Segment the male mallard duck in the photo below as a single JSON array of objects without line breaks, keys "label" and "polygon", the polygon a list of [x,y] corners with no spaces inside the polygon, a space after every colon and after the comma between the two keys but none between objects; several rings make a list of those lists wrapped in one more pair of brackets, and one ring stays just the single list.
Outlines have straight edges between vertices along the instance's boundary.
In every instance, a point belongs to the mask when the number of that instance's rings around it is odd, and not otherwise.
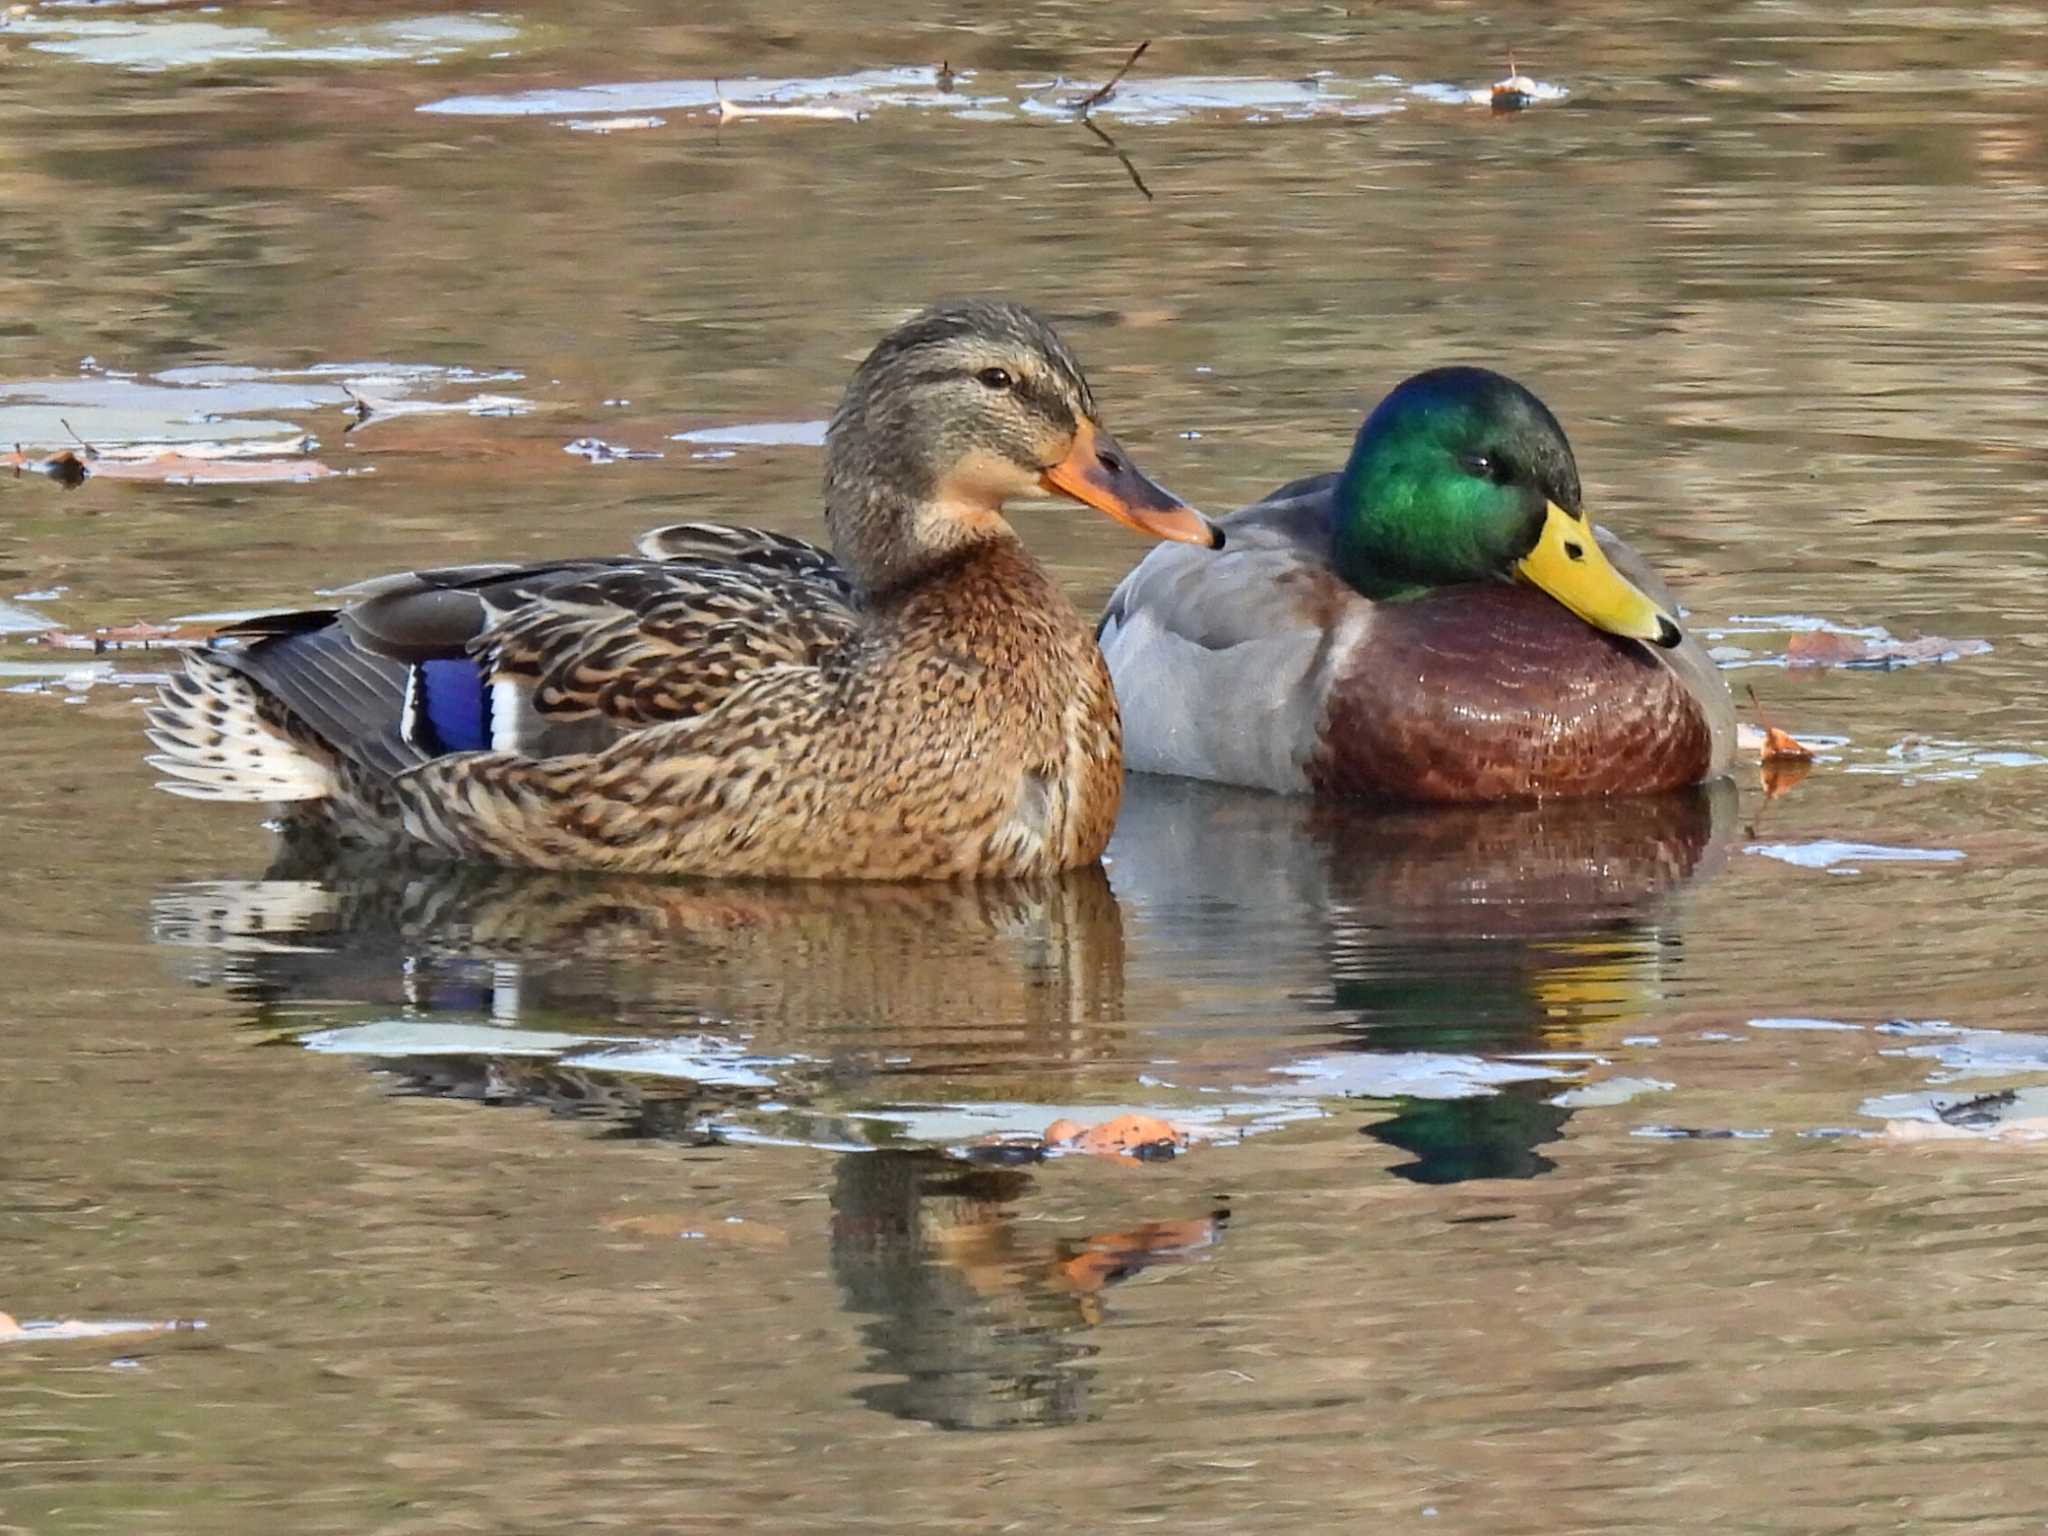
[{"label": "male mallard duck", "polygon": [[1727,686],[1697,641],[1683,632],[1665,586],[1630,547],[1586,521],[1573,453],[1552,413],[1527,389],[1486,369],[1452,366],[1405,380],[1366,418],[1344,471],[1296,481],[1222,520],[1229,547],[1217,556],[1154,549],[1113,593],[1098,633],[1120,697],[1130,768],[1296,792],[1449,802],[1654,791],[1702,781],[1727,769],[1735,727]]},{"label": "male mallard duck", "polygon": [[1052,490],[1159,537],[1216,545],[1214,526],[1146,478],[1102,427],[1079,365],[1045,321],[1014,304],[975,300],[931,309],[884,338],[858,368],[827,432],[824,511],[836,555],[777,534],[690,524],[646,535],[638,556],[425,571],[368,582],[342,610],[282,615],[239,628],[240,645],[195,653],[148,717],[169,790],[202,798],[287,803],[297,818],[342,836],[506,864],[664,874],[879,878],[1031,876],[1095,862],[1109,836],[1121,793],[1120,730],[1111,684],[1087,626],[1001,515],[1008,499]]}]

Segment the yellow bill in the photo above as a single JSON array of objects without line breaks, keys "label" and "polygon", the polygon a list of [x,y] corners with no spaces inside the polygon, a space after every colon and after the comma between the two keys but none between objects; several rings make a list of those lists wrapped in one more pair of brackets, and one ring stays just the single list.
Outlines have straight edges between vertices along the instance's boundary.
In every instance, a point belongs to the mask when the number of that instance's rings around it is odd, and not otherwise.
[{"label": "yellow bill", "polygon": [[1597,542],[1589,522],[1575,518],[1554,503],[1549,505],[1538,544],[1515,567],[1518,576],[1547,593],[1584,621],[1607,632],[1669,648],[1679,645],[1683,634],[1675,619],[1614,568]]}]

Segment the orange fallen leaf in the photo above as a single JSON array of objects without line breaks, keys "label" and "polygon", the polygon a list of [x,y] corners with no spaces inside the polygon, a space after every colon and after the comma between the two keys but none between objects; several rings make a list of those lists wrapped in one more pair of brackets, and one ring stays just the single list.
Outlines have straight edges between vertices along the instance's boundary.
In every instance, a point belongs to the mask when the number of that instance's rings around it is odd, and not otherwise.
[{"label": "orange fallen leaf", "polygon": [[46,475],[68,489],[83,483],[89,472],[86,460],[70,449],[61,450],[41,460],[30,456],[17,448],[0,460],[0,466],[10,469],[17,475],[25,471]]},{"label": "orange fallen leaf", "polygon": [[1749,701],[1763,723],[1763,738],[1756,744],[1761,763],[1761,780],[1766,800],[1774,800],[1797,786],[1813,768],[1814,750],[1771,723],[1752,685],[1747,690]]},{"label": "orange fallen leaf", "polygon": [[1786,645],[1786,659],[1793,664],[1825,666],[1842,664],[1862,656],[1866,642],[1858,637],[1823,631],[1793,634]]},{"label": "orange fallen leaf", "polygon": [[1185,1144],[1187,1134],[1165,1121],[1154,1116],[1132,1113],[1119,1116],[1092,1127],[1070,1132],[1056,1139],[1049,1131],[1073,1122],[1063,1122],[1049,1129],[1047,1142],[1089,1155],[1116,1156],[1162,1146],[1177,1148]]},{"label": "orange fallen leaf", "polygon": [[304,457],[270,459],[194,454],[168,451],[130,458],[88,450],[83,454],[66,448],[39,460],[18,449],[0,457],[0,468],[45,474],[67,488],[74,488],[90,478],[159,483],[196,484],[235,483],[297,483],[331,476],[339,472],[315,459]]},{"label": "orange fallen leaf", "polygon": [[1815,755],[1812,749],[1778,727],[1766,725],[1762,756],[1763,762],[1811,762]]},{"label": "orange fallen leaf", "polygon": [[1765,763],[1778,762],[1811,762],[1815,755],[1814,750],[1772,724],[1752,685],[1746,690],[1750,702],[1763,724],[1764,734],[1760,749],[1760,757]]}]

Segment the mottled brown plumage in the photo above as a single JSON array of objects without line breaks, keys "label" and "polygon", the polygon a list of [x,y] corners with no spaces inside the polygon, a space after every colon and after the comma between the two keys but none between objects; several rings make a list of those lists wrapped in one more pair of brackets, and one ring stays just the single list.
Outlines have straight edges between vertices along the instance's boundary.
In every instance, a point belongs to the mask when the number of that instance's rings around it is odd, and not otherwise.
[{"label": "mottled brown plumage", "polygon": [[503,753],[452,756],[425,764],[396,782],[408,835],[451,853],[509,863],[676,873],[896,878],[1034,874],[1092,863],[1108,840],[1120,791],[1120,736],[1108,676],[1082,621],[1046,573],[1012,540],[996,539],[962,556],[941,578],[880,599],[847,640],[810,665],[781,664],[754,673],[708,713],[637,730],[601,752],[538,759]]},{"label": "mottled brown plumage", "polygon": [[1080,368],[1046,323],[1017,305],[972,301],[933,308],[884,338],[858,370],[828,432],[824,500],[835,553],[781,535],[688,524],[647,535],[639,556],[415,573],[366,583],[342,611],[279,616],[236,631],[243,645],[198,655],[150,715],[169,789],[204,798],[281,801],[342,836],[509,864],[643,873],[888,879],[1038,875],[1094,862],[1114,823],[1121,778],[1118,720],[1107,673],[1086,626],[1001,515],[1006,500],[1051,489],[1160,536],[1214,544],[1214,528],[1139,474],[1100,426]]}]

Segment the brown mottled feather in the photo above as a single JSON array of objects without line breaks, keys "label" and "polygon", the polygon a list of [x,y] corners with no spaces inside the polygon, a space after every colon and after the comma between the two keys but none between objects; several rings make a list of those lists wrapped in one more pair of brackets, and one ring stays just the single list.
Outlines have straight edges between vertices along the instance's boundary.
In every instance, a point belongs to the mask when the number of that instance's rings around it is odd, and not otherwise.
[{"label": "brown mottled feather", "polygon": [[503,599],[490,600],[493,622],[469,646],[491,679],[527,683],[533,706],[541,715],[565,720],[598,717],[627,728],[686,718],[716,705],[740,680],[765,666],[780,663],[811,664],[851,635],[857,623],[844,577],[828,564],[818,572],[714,566],[695,556],[599,571],[584,580],[554,585],[532,600],[506,605]]},{"label": "brown mottled feather", "polygon": [[848,639],[809,662],[775,662],[747,675],[702,715],[640,730],[599,752],[538,759],[505,754],[460,754],[428,762],[396,781],[409,835],[453,854],[531,865],[727,875],[769,874],[887,878],[1036,874],[1093,861],[1107,842],[1120,793],[1119,730],[1107,673],[1083,623],[1048,575],[1012,539],[997,538],[971,552],[942,580],[918,584],[898,604],[880,603]]}]

